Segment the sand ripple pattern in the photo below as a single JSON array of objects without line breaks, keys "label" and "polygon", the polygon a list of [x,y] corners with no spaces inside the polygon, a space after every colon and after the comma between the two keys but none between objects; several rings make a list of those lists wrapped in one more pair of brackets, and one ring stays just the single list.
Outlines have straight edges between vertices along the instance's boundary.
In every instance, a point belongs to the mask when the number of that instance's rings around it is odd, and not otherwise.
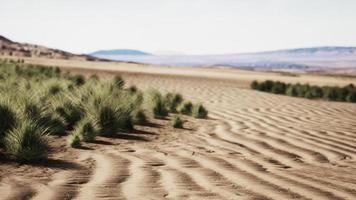
[{"label": "sand ripple pattern", "polygon": [[[137,144],[130,146],[109,147],[99,152],[87,150],[77,162],[90,160],[95,167],[91,170],[82,169],[57,175],[45,186],[6,184],[0,185],[0,189],[24,191],[13,194],[4,199],[65,199],[62,194],[68,194],[67,199],[182,199],[326,199],[334,200],[356,199],[356,104],[315,101],[268,94],[241,88],[232,81],[228,82],[195,78],[161,77],[150,75],[127,75],[128,83],[133,82],[139,87],[157,87],[164,91],[172,90],[183,93],[187,98],[204,103],[209,108],[211,120],[199,120],[199,127],[191,134],[182,136],[181,140],[152,146]],[[131,151],[123,150],[130,147]]]}]

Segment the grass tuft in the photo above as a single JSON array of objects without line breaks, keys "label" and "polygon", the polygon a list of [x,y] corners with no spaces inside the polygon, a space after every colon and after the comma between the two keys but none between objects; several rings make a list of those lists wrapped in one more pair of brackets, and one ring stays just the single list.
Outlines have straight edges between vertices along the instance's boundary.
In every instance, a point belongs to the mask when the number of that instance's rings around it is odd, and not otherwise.
[{"label": "grass tuft", "polygon": [[23,120],[21,124],[8,133],[4,139],[5,143],[6,151],[12,156],[22,161],[29,161],[29,162],[38,160],[46,158],[48,154],[49,149],[47,139],[46,130],[38,126],[34,121],[28,120]]},{"label": "grass tuft", "polygon": [[74,135],[78,135],[80,140],[84,142],[91,142],[95,141],[95,136],[96,138],[97,131],[95,127],[95,123],[91,120],[87,119],[83,119],[75,126],[73,131],[72,134]]},{"label": "grass tuft", "polygon": [[169,112],[176,113],[177,111],[178,106],[183,102],[183,98],[181,94],[175,93],[176,94],[172,93],[168,93],[165,95],[165,99]]},{"label": "grass tuft", "polygon": [[13,110],[7,103],[1,103],[0,106],[0,144],[2,143],[2,139],[4,138],[6,134],[14,128],[17,123],[16,113]]},{"label": "grass tuft", "polygon": [[73,148],[77,148],[81,147],[81,143],[80,136],[77,134],[71,134],[67,136],[67,144],[68,146]]},{"label": "grass tuft", "polygon": [[151,89],[151,90],[148,91],[148,105],[149,109],[153,114],[154,118],[160,119],[164,118],[168,116],[168,111],[166,108],[165,98],[162,95],[159,91]]},{"label": "grass tuft", "polygon": [[190,102],[184,102],[179,109],[179,112],[186,115],[191,115],[192,113],[193,104]]},{"label": "grass tuft", "polygon": [[192,115],[193,117],[203,119],[207,118],[208,112],[205,107],[201,104],[198,104],[193,106]]},{"label": "grass tuft", "polygon": [[177,115],[173,117],[171,121],[171,123],[172,127],[177,128],[183,128],[183,123],[184,123],[182,119],[178,116]]}]

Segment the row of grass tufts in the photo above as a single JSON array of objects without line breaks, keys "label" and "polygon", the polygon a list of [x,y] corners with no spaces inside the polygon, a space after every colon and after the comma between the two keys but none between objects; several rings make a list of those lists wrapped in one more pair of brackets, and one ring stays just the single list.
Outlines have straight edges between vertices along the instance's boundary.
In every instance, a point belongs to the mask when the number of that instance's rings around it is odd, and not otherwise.
[{"label": "row of grass tufts", "polygon": [[[194,104],[185,100],[180,94],[172,93],[162,94],[157,90],[142,91],[134,86],[125,88],[125,82],[119,75],[110,80],[100,80],[97,75],[92,75],[88,79],[82,75],[75,75],[68,73],[61,73],[61,69],[27,64],[22,62],[0,60],[0,150],[5,152],[9,156],[13,157],[21,161],[30,162],[45,158],[49,155],[51,150],[48,144],[51,135],[66,136],[68,146],[78,148],[85,142],[93,142],[97,136],[111,137],[117,134],[133,131],[135,125],[145,125],[151,117],[160,119],[168,117],[170,113],[189,115],[198,118],[206,118],[208,114],[207,110],[200,104]],[[172,119],[172,126],[176,128],[183,128],[183,121],[177,116]]]},{"label": "row of grass tufts", "polygon": [[301,97],[311,99],[324,99],[330,101],[350,102],[355,103],[356,101],[356,87],[352,84],[347,85],[343,87],[331,86],[318,86],[306,84],[288,84],[278,81],[274,81],[268,80],[261,82],[253,81],[251,84],[251,88],[256,90],[278,94],[282,94],[295,97]]}]

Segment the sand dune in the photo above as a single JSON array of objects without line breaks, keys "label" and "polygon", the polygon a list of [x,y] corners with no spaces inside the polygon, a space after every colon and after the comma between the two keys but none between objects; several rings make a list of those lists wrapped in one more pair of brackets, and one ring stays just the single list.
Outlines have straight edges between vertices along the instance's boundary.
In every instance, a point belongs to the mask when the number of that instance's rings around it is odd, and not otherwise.
[{"label": "sand dune", "polygon": [[[210,110],[210,120],[193,120],[191,129],[172,134],[170,129],[165,129],[148,141],[120,141],[115,145],[96,145],[94,150],[80,150],[74,161],[79,167],[70,168],[53,173],[46,179],[39,177],[24,178],[16,174],[3,175],[0,180],[0,199],[161,199],[333,199],[356,199],[356,114],[356,104],[316,101],[264,93],[246,89],[246,81],[238,78],[227,80],[186,76],[174,76],[173,71],[168,77],[159,74],[131,73],[129,69],[124,75],[129,84],[135,83],[140,88],[154,87],[164,91],[176,91],[197,102],[203,102]],[[310,80],[323,83],[329,80],[331,84],[340,84],[345,81],[322,76],[322,78]],[[103,78],[113,72],[102,72]],[[306,76],[302,80],[308,80]]]}]

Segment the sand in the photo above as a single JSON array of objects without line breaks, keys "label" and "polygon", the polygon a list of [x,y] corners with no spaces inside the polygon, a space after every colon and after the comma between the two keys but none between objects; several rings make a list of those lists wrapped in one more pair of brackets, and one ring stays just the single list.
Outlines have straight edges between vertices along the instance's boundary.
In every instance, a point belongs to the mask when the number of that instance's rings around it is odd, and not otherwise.
[{"label": "sand", "polygon": [[145,65],[87,62],[47,61],[30,61],[36,63],[51,62],[55,65],[77,72],[88,74],[96,72],[103,77],[111,76],[117,73],[122,74],[129,84],[134,84],[140,88],[154,87],[164,91],[175,91],[196,102],[203,102],[210,112],[208,120],[185,118],[188,122],[185,130],[179,130],[168,127],[166,120],[154,120],[152,127],[138,127],[137,131],[120,138],[99,138],[98,142],[80,150],[63,148],[65,138],[59,138],[55,145],[56,153],[51,162],[39,164],[35,166],[21,165],[4,160],[0,167],[0,199],[34,199],[38,200],[59,199],[239,199],[356,199],[356,104],[309,100],[259,92],[248,89],[249,82],[254,79],[270,79],[333,85],[344,85],[351,82],[355,83],[355,79],[310,75],[301,75],[297,77],[282,76],[278,73],[255,72],[226,69],[205,69],[154,67]]}]

